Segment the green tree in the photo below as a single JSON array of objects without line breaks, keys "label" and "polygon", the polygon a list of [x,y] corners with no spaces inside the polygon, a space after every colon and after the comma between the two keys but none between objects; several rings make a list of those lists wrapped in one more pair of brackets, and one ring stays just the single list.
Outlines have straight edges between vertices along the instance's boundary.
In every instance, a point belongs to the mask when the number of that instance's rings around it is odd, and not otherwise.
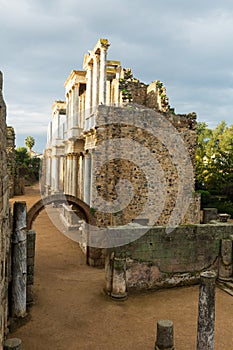
[{"label": "green tree", "polygon": [[208,129],[206,123],[198,123],[197,132],[197,142],[196,165],[196,189],[206,189],[220,193],[226,185],[233,182],[233,126],[227,127],[226,123],[223,121],[218,124],[216,128],[212,130]]},{"label": "green tree", "polygon": [[16,149],[16,163],[19,173],[19,175],[23,177],[30,183],[32,183],[38,180],[39,180],[40,163],[40,159],[36,157],[31,157],[26,147],[19,147],[17,148]]},{"label": "green tree", "polygon": [[16,164],[20,167],[28,167],[30,163],[30,156],[26,147],[17,147],[16,150],[15,154],[16,156]]},{"label": "green tree", "polygon": [[32,149],[35,144],[35,140],[32,136],[28,136],[27,138],[26,136],[25,143],[25,144],[27,148],[29,151],[30,153]]}]

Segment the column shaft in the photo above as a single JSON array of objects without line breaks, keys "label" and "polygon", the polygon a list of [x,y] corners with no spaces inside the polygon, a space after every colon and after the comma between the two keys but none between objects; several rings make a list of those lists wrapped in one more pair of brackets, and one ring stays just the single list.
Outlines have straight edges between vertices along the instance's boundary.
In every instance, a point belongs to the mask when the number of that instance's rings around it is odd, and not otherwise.
[{"label": "column shaft", "polygon": [[106,102],[106,52],[107,54],[106,48],[102,47],[100,50],[100,65],[99,70],[100,68],[99,81],[99,104],[105,104]]},{"label": "column shaft", "polygon": [[215,272],[207,271],[202,273],[201,274],[201,280],[199,296],[198,319],[197,342],[197,350],[214,350],[214,334],[215,312],[215,284],[216,276]]},{"label": "column shaft", "polygon": [[96,54],[93,61],[93,69],[92,94],[92,113],[94,112],[98,104],[98,90],[99,72],[99,62],[98,57]]},{"label": "column shaft", "polygon": [[92,112],[92,78],[92,67],[89,65],[87,69],[87,79],[86,92],[85,109],[85,118],[87,118]]}]

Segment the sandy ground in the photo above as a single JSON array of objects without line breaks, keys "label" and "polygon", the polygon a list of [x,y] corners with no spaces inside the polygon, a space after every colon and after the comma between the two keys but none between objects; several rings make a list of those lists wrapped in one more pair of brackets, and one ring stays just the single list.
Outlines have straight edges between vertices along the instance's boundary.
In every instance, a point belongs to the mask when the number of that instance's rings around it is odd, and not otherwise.
[{"label": "sandy ground", "polygon": [[[196,350],[196,337],[198,298],[198,286],[158,291],[152,293],[137,295],[130,295],[127,301],[121,302],[112,300],[103,293],[104,281],[104,271],[90,267],[85,264],[85,259],[77,243],[69,239],[55,228],[44,210],[37,218],[33,228],[37,231],[36,252],[35,283],[35,303],[30,310],[31,318],[29,322],[12,333],[8,337],[20,337],[23,342],[23,350],[115,350],[154,350],[157,319],[169,319],[174,322],[175,340],[175,346],[177,350]],[[233,350],[233,298],[217,288],[216,298],[215,350]],[[25,200],[29,208],[40,197],[37,187],[27,188],[25,196],[14,197],[13,201]]]}]

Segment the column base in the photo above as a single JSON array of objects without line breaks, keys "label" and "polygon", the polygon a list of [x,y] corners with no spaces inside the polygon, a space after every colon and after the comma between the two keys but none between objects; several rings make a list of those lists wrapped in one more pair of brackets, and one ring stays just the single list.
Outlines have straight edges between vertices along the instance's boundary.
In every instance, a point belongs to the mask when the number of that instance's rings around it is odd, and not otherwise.
[{"label": "column base", "polygon": [[114,300],[116,300],[123,301],[128,299],[128,293],[119,294],[111,293],[110,294],[111,298]]}]

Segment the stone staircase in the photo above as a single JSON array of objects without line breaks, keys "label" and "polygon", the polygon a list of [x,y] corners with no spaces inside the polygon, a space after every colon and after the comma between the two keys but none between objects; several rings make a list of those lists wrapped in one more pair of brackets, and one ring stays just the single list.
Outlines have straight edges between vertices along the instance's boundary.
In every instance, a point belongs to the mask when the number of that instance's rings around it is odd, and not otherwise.
[{"label": "stone staircase", "polygon": [[233,296],[233,278],[227,281],[221,280],[218,279],[216,283],[216,284],[218,287],[232,296]]}]

